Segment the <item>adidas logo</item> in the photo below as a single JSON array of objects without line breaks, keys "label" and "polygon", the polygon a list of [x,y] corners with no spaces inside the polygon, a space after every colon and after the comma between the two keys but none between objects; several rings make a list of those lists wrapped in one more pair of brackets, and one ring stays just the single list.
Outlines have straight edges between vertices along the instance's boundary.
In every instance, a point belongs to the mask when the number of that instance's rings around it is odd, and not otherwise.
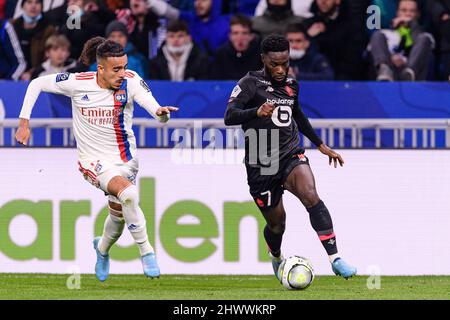
[{"label": "adidas logo", "polygon": [[135,230],[139,227],[138,226],[134,224],[130,224],[128,227],[128,228],[130,231]]},{"label": "adidas logo", "polygon": [[89,101],[89,99],[87,95],[85,95],[80,99],[83,101]]}]

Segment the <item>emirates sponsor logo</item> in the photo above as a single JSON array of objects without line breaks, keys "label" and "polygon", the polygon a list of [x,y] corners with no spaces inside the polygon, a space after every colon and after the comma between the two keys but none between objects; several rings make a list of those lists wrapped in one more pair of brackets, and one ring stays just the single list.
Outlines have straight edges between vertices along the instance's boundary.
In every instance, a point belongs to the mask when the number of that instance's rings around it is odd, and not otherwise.
[{"label": "emirates sponsor logo", "polygon": [[80,108],[80,112],[83,117],[87,119],[90,124],[100,126],[105,126],[114,125],[119,123],[119,117],[122,112],[122,108],[103,108],[100,107],[96,108]]},{"label": "emirates sponsor logo", "polygon": [[80,107],[82,116],[89,117],[97,118],[102,117],[117,117],[121,114],[121,109],[117,109],[107,108],[109,109],[103,108],[81,108]]}]

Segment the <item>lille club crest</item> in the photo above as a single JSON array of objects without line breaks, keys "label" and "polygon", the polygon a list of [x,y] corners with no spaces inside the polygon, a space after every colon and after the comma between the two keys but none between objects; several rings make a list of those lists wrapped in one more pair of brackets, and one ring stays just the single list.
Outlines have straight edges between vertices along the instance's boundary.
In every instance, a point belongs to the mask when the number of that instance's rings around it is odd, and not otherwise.
[{"label": "lille club crest", "polygon": [[256,198],[257,205],[260,207],[264,207],[264,203],[260,198]]},{"label": "lille club crest", "polygon": [[285,89],[288,95],[291,97],[294,95],[293,89],[291,87],[287,86],[286,85]]}]

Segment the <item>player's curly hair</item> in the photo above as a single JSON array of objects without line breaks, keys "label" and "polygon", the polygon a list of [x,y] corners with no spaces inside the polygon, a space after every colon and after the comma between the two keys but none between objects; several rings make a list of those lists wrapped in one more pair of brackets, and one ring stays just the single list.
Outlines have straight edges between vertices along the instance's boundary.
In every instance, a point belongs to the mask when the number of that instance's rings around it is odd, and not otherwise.
[{"label": "player's curly hair", "polygon": [[79,62],[83,63],[84,65],[88,66],[102,58],[115,57],[120,57],[126,54],[125,53],[124,48],[119,44],[113,41],[104,39],[103,37],[94,37],[89,40],[85,43],[81,54],[79,58]]},{"label": "player's curly hair", "polygon": [[280,35],[276,34],[272,34],[268,36],[262,41],[261,47],[263,53],[266,54],[270,52],[280,52],[289,51],[289,44],[288,40],[284,37]]}]

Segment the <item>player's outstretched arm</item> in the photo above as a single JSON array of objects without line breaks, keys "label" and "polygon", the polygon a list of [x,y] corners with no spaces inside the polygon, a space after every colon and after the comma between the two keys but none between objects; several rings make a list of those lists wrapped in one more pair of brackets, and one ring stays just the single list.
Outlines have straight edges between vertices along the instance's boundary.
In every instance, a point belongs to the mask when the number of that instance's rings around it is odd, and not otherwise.
[{"label": "player's outstretched arm", "polygon": [[341,167],[344,165],[344,161],[340,154],[339,154],[333,150],[323,143],[319,146],[319,151],[329,157],[329,165],[331,165],[333,161],[334,165],[334,167],[337,168],[337,164],[338,162]]},{"label": "player's outstretched arm", "polygon": [[35,103],[41,91],[69,95],[71,94],[71,81],[66,81],[70,79],[70,74],[64,73],[60,74],[56,74],[39,77],[31,81],[27,89],[19,117],[19,124],[18,129],[15,135],[16,141],[21,144],[27,145],[30,136],[29,121]]},{"label": "player's outstretched arm", "polygon": [[170,113],[180,110],[176,107],[172,106],[161,106],[154,97],[150,89],[146,83],[137,73],[130,71],[135,75],[129,81],[129,86],[131,95],[134,100],[150,114],[156,119],[161,122],[167,122],[170,118]]},{"label": "player's outstretched arm", "polygon": [[311,124],[306,116],[298,106],[294,106],[293,111],[293,118],[296,123],[298,128],[300,132],[304,135],[313,143],[318,147],[324,143],[316,133]]},{"label": "player's outstretched arm", "polygon": [[323,142],[318,136],[314,130],[309,120],[298,106],[294,108],[293,117],[296,122],[299,129],[306,137],[318,147],[319,151],[329,157],[329,164],[334,163],[335,169],[337,166],[338,161],[341,167],[344,163],[343,158],[336,152],[330,148],[325,144]]}]

